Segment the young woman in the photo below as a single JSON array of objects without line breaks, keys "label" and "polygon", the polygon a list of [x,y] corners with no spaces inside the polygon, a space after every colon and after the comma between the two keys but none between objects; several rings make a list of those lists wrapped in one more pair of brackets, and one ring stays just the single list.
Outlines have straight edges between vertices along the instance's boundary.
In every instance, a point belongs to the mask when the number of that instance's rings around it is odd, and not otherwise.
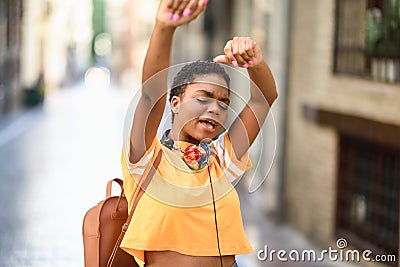
[{"label": "young woman", "polygon": [[[138,204],[121,246],[124,250],[133,255],[140,264],[150,267],[173,266],[197,267],[204,266],[236,266],[235,255],[251,253],[252,249],[244,232],[237,193],[231,182],[241,176],[251,165],[247,151],[257,136],[272,104],[277,97],[274,79],[258,45],[250,37],[236,37],[226,43],[222,54],[214,58],[213,62],[197,61],[185,65],[175,77],[171,89],[169,101],[172,114],[172,127],[161,139],[157,139],[157,131],[160,125],[167,99],[167,72],[170,62],[170,54],[174,33],[177,27],[189,23],[205,10],[208,0],[161,0],[156,17],[156,21],[143,66],[142,80],[143,84],[140,98],[136,107],[128,143],[122,154],[125,192],[131,208],[138,192],[138,185],[157,159],[160,159],[157,169]],[[220,63],[246,68],[251,81],[250,86],[250,98],[243,109],[226,131],[225,126],[228,116],[230,89],[230,79]]]}]

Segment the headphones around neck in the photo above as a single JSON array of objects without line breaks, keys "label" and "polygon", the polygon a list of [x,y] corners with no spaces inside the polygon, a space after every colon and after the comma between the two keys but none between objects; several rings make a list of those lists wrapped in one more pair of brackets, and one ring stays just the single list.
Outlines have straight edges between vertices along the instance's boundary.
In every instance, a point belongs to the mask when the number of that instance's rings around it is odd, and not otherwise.
[{"label": "headphones around neck", "polygon": [[190,169],[194,170],[198,170],[202,169],[207,166],[210,153],[210,141],[202,141],[197,145],[192,145],[185,148],[185,149],[175,146],[174,140],[169,137],[170,130],[167,130],[163,135],[161,140],[160,140],[162,144],[171,150],[176,150],[180,151],[183,155],[182,156],[184,161]]}]

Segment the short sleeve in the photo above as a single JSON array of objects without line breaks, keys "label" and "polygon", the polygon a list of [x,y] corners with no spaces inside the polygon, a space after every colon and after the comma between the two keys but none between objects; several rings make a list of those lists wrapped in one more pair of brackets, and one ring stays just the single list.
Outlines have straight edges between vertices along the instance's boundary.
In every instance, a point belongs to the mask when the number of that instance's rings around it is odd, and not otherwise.
[{"label": "short sleeve", "polygon": [[226,133],[221,134],[218,139],[214,141],[214,145],[217,152],[217,156],[222,168],[231,182],[242,176],[246,171],[250,169],[252,164],[247,151],[240,159],[237,158],[235,153],[234,153],[232,145],[227,131]]},{"label": "short sleeve", "polygon": [[122,158],[121,163],[127,168],[128,172],[132,175],[142,175],[144,172],[149,163],[150,163],[154,162],[155,158],[155,156],[160,148],[160,143],[157,137],[155,137],[151,145],[139,161],[135,163],[130,162],[129,157],[130,159],[130,144],[129,142],[126,148],[124,146],[122,153]]}]

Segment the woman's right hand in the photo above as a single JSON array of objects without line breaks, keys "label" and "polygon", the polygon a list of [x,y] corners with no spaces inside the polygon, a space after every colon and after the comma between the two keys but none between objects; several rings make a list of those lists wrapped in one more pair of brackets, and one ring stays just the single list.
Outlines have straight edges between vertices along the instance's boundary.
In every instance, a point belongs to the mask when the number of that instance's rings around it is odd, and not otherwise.
[{"label": "woman's right hand", "polygon": [[166,26],[178,27],[178,26],[189,23],[200,15],[206,8],[208,0],[161,0],[157,14],[156,18],[157,22],[164,24]]}]

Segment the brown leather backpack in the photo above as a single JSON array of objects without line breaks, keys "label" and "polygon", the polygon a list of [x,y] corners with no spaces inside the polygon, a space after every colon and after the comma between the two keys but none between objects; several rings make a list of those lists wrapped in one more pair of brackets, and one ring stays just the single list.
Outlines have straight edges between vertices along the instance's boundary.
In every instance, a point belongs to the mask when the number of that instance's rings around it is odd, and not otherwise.
[{"label": "brown leather backpack", "polygon": [[[106,198],[88,211],[85,215],[83,222],[84,264],[85,262],[85,267],[104,267],[108,266],[108,262],[113,251],[118,238],[121,232],[122,228],[126,221],[128,216],[128,208],[127,201],[123,193],[123,180],[116,178],[107,182]],[[133,257],[119,248],[119,259],[127,265],[117,265],[120,266],[137,266],[136,262]],[[121,188],[121,196],[111,196],[111,189],[113,181],[114,182],[118,183]]]},{"label": "brown leather backpack", "polygon": [[[147,173],[146,179],[144,179],[128,217],[128,205],[124,193],[122,180],[118,178],[112,179],[107,183],[106,194],[106,198],[95,206],[88,210],[84,217],[82,230],[84,249],[84,267],[138,267],[138,265],[132,256],[120,248],[121,242],[128,227],[134,211],[139,201],[156,170],[161,159],[161,153],[159,153],[153,166]],[[111,196],[111,188],[114,181],[121,187],[121,192],[120,196]]]}]

